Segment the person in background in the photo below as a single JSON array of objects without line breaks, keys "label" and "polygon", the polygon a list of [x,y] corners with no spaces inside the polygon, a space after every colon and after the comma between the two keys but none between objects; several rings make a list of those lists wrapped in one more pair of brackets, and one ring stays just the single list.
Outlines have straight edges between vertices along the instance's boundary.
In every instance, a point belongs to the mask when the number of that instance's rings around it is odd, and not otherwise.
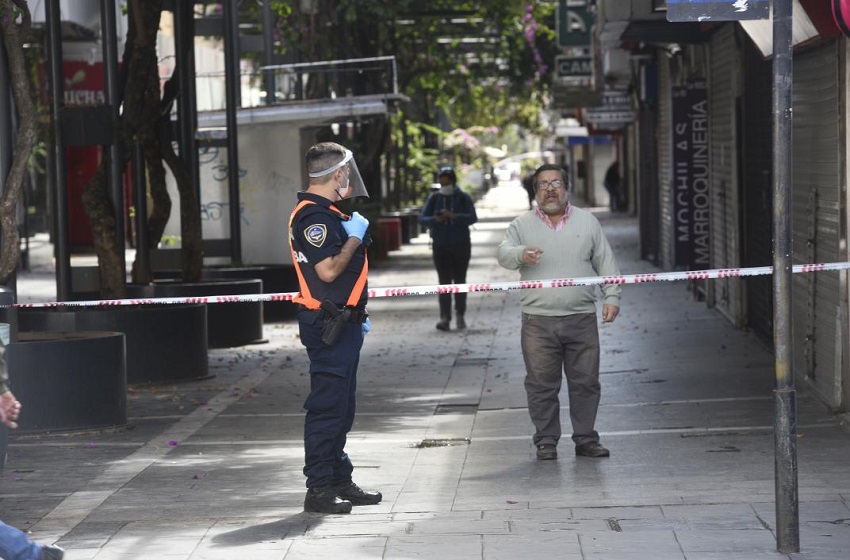
[{"label": "person in background", "polygon": [[[419,218],[420,223],[429,229],[432,242],[432,256],[438,276],[439,284],[464,284],[471,256],[471,243],[469,226],[477,222],[477,215],[472,198],[458,187],[456,174],[453,167],[441,167],[438,173],[438,180],[442,189],[430,194],[424,205]],[[452,294],[438,294],[440,318],[436,325],[437,330],[449,331],[452,317]],[[466,329],[465,317],[467,301],[467,293],[456,293],[455,298],[456,328]]]},{"label": "person in background", "polygon": [[[522,317],[521,346],[527,373],[525,380],[529,413],[535,429],[533,439],[538,460],[557,459],[557,447],[561,434],[559,394],[563,373],[567,378],[570,411],[576,455],[583,457],[609,457],[609,451],[601,445],[595,423],[601,392],[599,379],[600,349],[597,322],[598,286],[574,286],[559,288],[521,290]],[[568,199],[568,175],[565,169],[555,164],[544,164],[535,171],[532,180],[536,195],[537,208],[524,213],[511,222],[497,251],[498,262],[504,269],[519,270],[522,281],[577,277],[620,276],[613,252],[597,219],[589,212],[571,205]],[[602,323],[613,322],[618,315],[621,290],[620,284],[607,284],[602,287],[604,298],[602,309]]]},{"label": "person in background", "polygon": [[621,189],[621,176],[619,170],[619,162],[616,160],[611,163],[606,172],[604,178],[604,186],[609,195],[610,205],[610,210],[613,212],[619,212],[622,208],[621,197],[620,187]]},{"label": "person in background", "polygon": [[[40,545],[30,540],[24,532],[0,521],[0,558],[7,560],[61,560],[64,556],[64,549],[54,546]],[[8,380],[6,366],[4,358],[5,344],[0,340],[0,422],[11,429],[17,428],[17,422],[22,406],[8,387]]]},{"label": "person in background", "polygon": [[350,513],[353,505],[373,505],[382,502],[382,493],[364,490],[351,480],[354,468],[345,450],[346,440],[355,418],[357,373],[363,341],[371,326],[366,310],[368,263],[366,248],[372,241],[367,231],[369,221],[357,212],[347,216],[334,204],[350,197],[369,197],[351,151],[336,143],[326,142],[311,146],[305,157],[309,180],[308,190],[298,193],[298,202],[290,218],[289,236],[293,259],[299,282],[299,294],[293,301],[299,305],[298,317],[301,342],[306,347],[310,363],[310,391],[304,405],[306,411],[304,432],[306,492],[303,509],[308,512],[336,514]]}]

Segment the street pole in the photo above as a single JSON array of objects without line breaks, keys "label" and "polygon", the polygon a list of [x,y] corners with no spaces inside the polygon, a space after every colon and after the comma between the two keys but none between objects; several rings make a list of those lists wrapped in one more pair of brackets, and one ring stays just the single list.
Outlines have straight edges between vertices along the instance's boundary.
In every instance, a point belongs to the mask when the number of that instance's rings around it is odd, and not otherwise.
[{"label": "street pole", "polygon": [[56,261],[57,301],[68,301],[72,290],[70,256],[70,231],[68,207],[66,147],[63,136],[62,115],[64,108],[63,50],[61,28],[61,13],[59,0],[48,0],[45,4],[45,15],[47,28],[46,41],[46,56],[49,68],[49,94],[51,98],[51,115],[53,126],[52,166],[53,179],[52,190],[54,217],[54,254]]},{"label": "street pole", "polygon": [[230,253],[232,265],[242,265],[241,222],[241,208],[239,182],[238,135],[237,111],[241,106],[241,86],[239,36],[239,13],[237,0],[229,0],[224,6],[226,10],[224,14],[225,36],[225,87],[226,109],[228,190],[230,237]]},{"label": "street pole", "polygon": [[776,538],[778,551],[785,553],[799,552],[799,516],[797,483],[796,416],[796,395],[792,365],[792,327],[791,323],[792,303],[791,285],[792,281],[791,209],[792,193],[792,134],[793,130],[792,99],[793,84],[792,43],[792,0],[773,0],[773,66],[774,154],[773,165],[774,187],[773,199],[774,211],[774,284],[775,406],[774,434],[775,448]]}]

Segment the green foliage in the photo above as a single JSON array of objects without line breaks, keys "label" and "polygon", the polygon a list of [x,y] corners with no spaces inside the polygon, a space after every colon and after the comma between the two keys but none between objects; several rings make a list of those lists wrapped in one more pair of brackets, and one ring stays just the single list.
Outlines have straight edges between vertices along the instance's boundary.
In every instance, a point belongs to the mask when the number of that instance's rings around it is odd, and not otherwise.
[{"label": "green foliage", "polygon": [[[371,0],[313,0],[314,14],[302,14],[300,3],[278,0],[273,3],[274,10],[281,18],[280,28],[286,50],[298,49],[303,60],[338,59],[394,54],[398,62],[400,91],[412,99],[405,111],[416,121],[436,123],[438,110],[448,116],[451,128],[474,126],[504,126],[512,122],[531,129],[539,128],[539,115],[550,82],[546,67],[553,65],[556,52],[554,24],[556,3],[531,0],[527,3],[498,0],[434,0],[427,2]],[[536,25],[529,36],[530,22]]]},{"label": "green foliage", "polygon": [[[502,0],[431,0],[427,2],[408,0],[311,0],[312,13],[301,13],[303,2],[273,1],[274,12],[280,16],[279,31],[283,51],[298,53],[298,61],[311,61],[393,55],[397,58],[399,91],[410,98],[392,119],[388,154],[404,154],[406,190],[419,198],[427,194],[437,162],[450,160],[482,167],[481,147],[508,144],[503,131],[521,129],[533,134],[541,132],[541,116],[547,105],[551,67],[556,56],[555,3],[536,0],[509,3]],[[474,142],[451,143],[464,133],[478,142],[476,148],[468,149]]]},{"label": "green foliage", "polygon": [[406,157],[404,162],[408,183],[412,188],[413,194],[410,201],[416,203],[423,202],[430,191],[430,186],[434,179],[434,173],[439,163],[440,150],[428,146],[428,135],[443,135],[444,133],[435,127],[424,123],[409,120],[402,114],[394,116],[392,124],[394,150],[404,153],[406,148]]}]

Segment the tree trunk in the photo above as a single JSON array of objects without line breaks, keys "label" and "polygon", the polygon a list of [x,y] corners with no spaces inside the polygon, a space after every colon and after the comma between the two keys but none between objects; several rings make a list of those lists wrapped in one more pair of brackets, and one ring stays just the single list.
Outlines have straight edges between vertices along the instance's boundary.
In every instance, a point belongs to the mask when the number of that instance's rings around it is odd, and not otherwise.
[{"label": "tree trunk", "polygon": [[98,268],[101,298],[109,299],[119,299],[126,296],[126,278],[120,251],[125,248],[118,246],[117,230],[113,202],[109,193],[105,167],[102,163],[98,168],[93,178],[85,188],[82,196],[82,200],[89,222],[92,231],[95,251],[98,257]]},{"label": "tree trunk", "polygon": [[[184,282],[196,282],[200,280],[203,263],[202,240],[202,231],[200,215],[200,207],[191,177],[185,166],[185,160],[174,152],[170,119],[171,109],[181,86],[176,78],[179,74],[175,68],[174,73],[166,84],[160,112],[160,120],[156,129],[161,158],[168,166],[174,176],[180,199],[181,249],[181,277]],[[179,118],[187,118],[181,114]]]},{"label": "tree trunk", "polygon": [[[152,151],[156,152],[154,127],[159,115],[159,102],[160,98],[156,43],[162,7],[161,1],[146,1],[132,0],[129,4],[129,16],[130,26],[124,60],[126,81],[123,90],[123,109],[117,137],[127,146],[140,142],[146,155]],[[98,256],[101,298],[110,299],[126,297],[126,273],[122,265],[121,253],[126,248],[117,246],[115,212],[123,209],[116,209],[110,197],[103,163],[95,176],[85,189],[83,195],[83,202],[93,234],[95,250]],[[159,212],[154,198],[153,214]]]},{"label": "tree trunk", "polygon": [[203,262],[202,241],[202,233],[199,202],[196,198],[194,186],[183,162],[173,150],[171,142],[163,142],[161,146],[163,158],[175,177],[180,197],[181,237],[181,263],[182,281],[191,283],[200,281]]},{"label": "tree trunk", "polygon": [[16,269],[20,254],[19,235],[17,224],[17,208],[27,171],[27,164],[35,142],[36,130],[36,114],[31,87],[23,53],[23,44],[30,27],[31,20],[29,10],[25,0],[0,0],[0,18],[9,67],[12,89],[18,116],[18,130],[13,159],[0,201],[0,228],[2,232],[0,239],[0,283],[6,283]]},{"label": "tree trunk", "polygon": [[[138,234],[148,236],[149,248],[153,249],[159,244],[171,213],[172,203],[166,188],[166,176],[163,160],[167,163],[176,179],[181,198],[182,263],[184,281],[195,281],[200,278],[202,263],[200,211],[184,161],[171,149],[170,109],[175,91],[170,92],[168,99],[161,100],[159,70],[156,49],[156,42],[163,1],[133,0],[129,4],[130,14],[127,47],[122,71],[126,79],[123,89],[123,110],[119,125],[120,135],[126,145],[140,143],[143,151],[152,204],[147,222],[147,231]],[[105,189],[104,174],[99,172],[87,188],[84,202],[94,233],[96,224],[102,224],[95,236],[95,246],[99,259],[101,279],[101,296],[107,298],[123,297],[126,292],[124,271],[114,265],[113,252],[118,255],[114,240],[114,213]],[[134,278],[149,281],[152,277],[151,270],[139,270],[140,259],[133,266]],[[111,219],[112,234],[107,231]]]}]

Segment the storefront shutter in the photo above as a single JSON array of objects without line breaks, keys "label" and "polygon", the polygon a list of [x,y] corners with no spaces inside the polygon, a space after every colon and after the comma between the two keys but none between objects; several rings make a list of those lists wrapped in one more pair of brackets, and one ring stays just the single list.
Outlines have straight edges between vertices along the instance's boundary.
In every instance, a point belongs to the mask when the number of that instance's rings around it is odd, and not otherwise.
[{"label": "storefront shutter", "polygon": [[674,261],[673,226],[672,158],[672,121],[671,82],[668,58],[662,55],[658,57],[659,95],[659,104],[657,136],[659,203],[660,235],[660,266],[665,270],[672,270]]},{"label": "storefront shutter", "polygon": [[[740,266],[740,253],[737,122],[738,85],[740,68],[738,57],[738,49],[734,24],[729,24],[714,34],[710,42],[709,110],[711,146],[711,241],[712,268],[736,268]],[[741,299],[741,278],[734,277],[712,280],[710,298],[716,307],[737,326],[742,326],[744,318]]]},{"label": "storefront shutter", "polygon": [[[772,68],[770,61],[765,61],[758,50],[748,37],[743,37],[741,42],[744,67],[746,71],[742,73],[742,124],[741,129],[742,167],[741,172],[743,216],[743,238],[742,267],[769,266],[773,265],[773,183],[772,178],[773,156]],[[744,280],[746,318],[745,322],[768,346],[773,347],[773,285],[771,276],[751,276]]]},{"label": "storefront shutter", "polygon": [[[793,109],[793,248],[794,264],[841,261],[841,156],[844,144],[841,128],[838,41],[794,56]],[[819,272],[794,275],[792,286],[794,361],[796,375],[806,377],[828,402],[835,402],[836,372],[836,319],[839,315],[840,272]]]}]

